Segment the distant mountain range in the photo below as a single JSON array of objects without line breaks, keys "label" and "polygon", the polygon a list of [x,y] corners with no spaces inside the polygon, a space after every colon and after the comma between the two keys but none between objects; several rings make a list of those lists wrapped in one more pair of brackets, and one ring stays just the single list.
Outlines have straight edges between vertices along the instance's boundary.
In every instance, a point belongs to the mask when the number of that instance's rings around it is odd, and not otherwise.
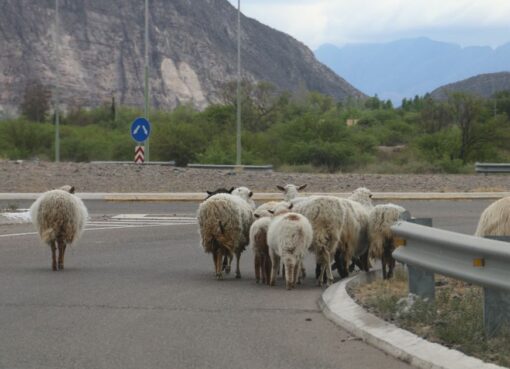
[{"label": "distant mountain range", "polygon": [[510,72],[502,72],[498,73],[483,74],[454,83],[443,86],[431,92],[431,97],[435,99],[442,100],[448,98],[448,93],[457,92],[468,92],[485,98],[489,98],[499,91],[510,90]]},{"label": "distant mountain range", "polygon": [[445,85],[478,75],[482,74],[506,71],[510,71],[510,42],[495,49],[488,47],[462,47],[456,44],[434,41],[427,38],[417,38],[400,40],[388,43],[372,44],[350,44],[340,47],[329,44],[322,45],[314,52],[317,58],[363,92],[371,96],[377,95],[382,99],[391,99],[395,105],[400,105],[402,99],[424,94]]}]

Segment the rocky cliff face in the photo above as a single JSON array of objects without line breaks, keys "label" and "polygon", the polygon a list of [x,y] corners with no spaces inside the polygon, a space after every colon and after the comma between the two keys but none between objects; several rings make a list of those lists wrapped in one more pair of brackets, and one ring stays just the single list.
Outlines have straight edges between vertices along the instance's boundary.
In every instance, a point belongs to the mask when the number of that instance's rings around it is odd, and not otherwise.
[{"label": "rocky cliff face", "polygon": [[[3,0],[0,5],[0,109],[11,110],[19,106],[27,82],[36,79],[50,86],[54,85],[58,67],[61,75],[61,99],[63,107],[82,106],[95,106],[110,101],[113,94],[121,104],[143,106],[144,34],[144,0],[60,0],[60,58],[56,61],[53,42],[55,35],[55,0]],[[150,0],[150,74],[151,106],[159,108],[171,108],[181,103],[190,102],[200,108],[219,100],[219,92],[223,84],[236,78],[237,32],[237,10],[225,0]],[[283,90],[295,90],[301,86],[330,95],[341,100],[350,96],[359,97],[361,93],[318,61],[307,47],[291,37],[243,16],[241,22],[243,78],[255,81],[269,81]]]}]

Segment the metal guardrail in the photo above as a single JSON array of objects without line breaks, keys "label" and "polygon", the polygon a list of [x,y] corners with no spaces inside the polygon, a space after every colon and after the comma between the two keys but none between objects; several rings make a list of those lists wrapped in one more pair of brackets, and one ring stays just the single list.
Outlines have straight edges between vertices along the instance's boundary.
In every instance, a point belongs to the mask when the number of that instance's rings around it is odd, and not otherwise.
[{"label": "metal guardrail", "polygon": [[476,162],[475,165],[475,171],[478,173],[483,173],[487,175],[487,174],[492,173],[510,173],[510,163],[482,163]]},{"label": "metal guardrail", "polygon": [[230,169],[234,170],[238,169],[247,170],[272,171],[273,167],[272,165],[242,165],[240,166],[234,165],[202,164],[188,164],[187,167],[190,168],[213,169]]},{"label": "metal guardrail", "polygon": [[175,161],[153,161],[145,162],[142,164],[135,163],[134,161],[91,161],[90,164],[120,164],[125,165],[123,164],[134,165],[158,165],[175,166]]},{"label": "metal guardrail", "polygon": [[393,233],[398,237],[405,239],[405,246],[397,248],[392,254],[395,259],[406,264],[414,269],[414,277],[410,275],[410,292],[415,293],[423,298],[433,299],[435,286],[434,273],[440,274],[469,282],[484,287],[484,323],[487,334],[491,336],[497,333],[502,325],[510,324],[510,243],[501,241],[471,236],[424,226],[407,222],[398,222],[392,228]]}]

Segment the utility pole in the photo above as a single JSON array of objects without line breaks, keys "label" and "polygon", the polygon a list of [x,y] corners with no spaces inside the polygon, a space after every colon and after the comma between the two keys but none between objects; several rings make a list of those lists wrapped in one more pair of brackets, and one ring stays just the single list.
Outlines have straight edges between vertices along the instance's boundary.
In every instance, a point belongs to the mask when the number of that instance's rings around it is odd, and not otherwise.
[{"label": "utility pole", "polygon": [[55,0],[55,42],[54,46],[55,62],[55,75],[56,79],[55,84],[55,104],[54,108],[55,118],[55,162],[60,163],[60,149],[59,114],[59,92],[60,76],[59,65],[60,65],[59,54],[59,0]]},{"label": "utility pole", "polygon": [[[145,51],[144,74],[144,118],[148,120],[149,106],[149,48],[149,44],[148,23],[149,13],[148,0],[145,0]],[[146,139],[145,146],[145,161],[149,163],[149,138]]]},{"label": "utility pole", "polygon": [[238,0],[237,28],[237,78],[237,118],[236,151],[236,164],[238,171],[242,171],[241,162],[241,105],[241,40],[240,17],[240,0]]}]

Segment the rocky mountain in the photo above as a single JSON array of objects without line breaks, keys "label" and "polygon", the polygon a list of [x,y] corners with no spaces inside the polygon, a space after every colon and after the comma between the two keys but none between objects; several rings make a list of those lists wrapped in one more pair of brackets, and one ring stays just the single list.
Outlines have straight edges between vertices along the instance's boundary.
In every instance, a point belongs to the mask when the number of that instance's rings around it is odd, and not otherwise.
[{"label": "rocky mountain", "polygon": [[501,72],[499,73],[494,73],[478,75],[458,82],[449,84],[438,88],[431,92],[431,97],[435,99],[445,99],[448,97],[448,93],[455,92],[465,92],[485,98],[491,98],[496,92],[510,90],[510,72]]},{"label": "rocky mountain", "polygon": [[[144,0],[60,0],[60,58],[56,60],[54,51],[55,23],[55,0],[1,0],[0,6],[0,109],[11,110],[18,108],[26,84],[33,79],[53,87],[58,67],[61,74],[61,101],[64,106],[96,106],[110,100],[113,94],[121,104],[143,106],[144,34]],[[237,10],[225,0],[150,0],[150,77],[151,105],[160,108],[171,108],[180,103],[192,103],[201,108],[219,99],[219,92],[225,82],[235,80],[237,71]],[[295,39],[242,15],[241,26],[243,78],[253,81],[269,81],[282,90],[295,90],[303,87],[330,95],[340,100],[352,96],[364,95],[318,61],[311,50]]]},{"label": "rocky mountain", "polygon": [[510,43],[506,44],[495,49],[488,47],[464,47],[454,44],[435,41],[425,38],[397,40],[393,42],[376,44],[354,44],[338,47],[331,45],[324,45],[315,51],[317,58],[370,96],[377,94],[381,99],[390,99],[399,106],[403,98],[411,98],[417,95],[423,95],[441,86],[484,73],[510,71]]}]

